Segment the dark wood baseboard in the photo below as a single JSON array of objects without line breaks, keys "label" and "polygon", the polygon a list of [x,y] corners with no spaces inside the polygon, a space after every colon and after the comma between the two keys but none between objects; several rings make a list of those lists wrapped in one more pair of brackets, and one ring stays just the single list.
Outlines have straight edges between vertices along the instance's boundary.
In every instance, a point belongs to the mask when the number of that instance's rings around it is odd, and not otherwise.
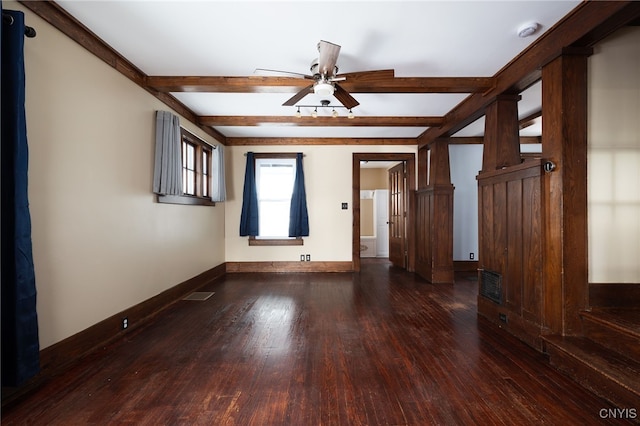
[{"label": "dark wood baseboard", "polygon": [[455,272],[477,272],[478,268],[478,261],[454,261],[453,263]]},{"label": "dark wood baseboard", "polygon": [[[226,272],[226,264],[223,263],[196,276],[184,282],[166,290],[153,297],[103,320],[88,328],[40,351],[40,362],[41,370],[38,375],[20,388],[3,388],[2,399],[2,406],[4,407],[32,390],[50,378],[62,372],[80,360],[98,349],[147,323],[163,310],[186,295],[214,280],[223,277]],[[122,329],[123,318],[127,318],[128,325],[127,329]]]},{"label": "dark wood baseboard", "polygon": [[335,261],[327,262],[322,261],[318,262],[301,262],[274,261],[272,262],[226,262],[226,273],[254,272],[258,272],[262,273],[267,272],[283,273],[292,272],[353,272],[353,266],[352,262],[339,262]]},{"label": "dark wood baseboard", "polygon": [[640,283],[589,283],[589,305],[592,307],[606,307],[629,308],[636,308],[640,306]]},{"label": "dark wood baseboard", "polygon": [[477,299],[477,303],[478,315],[485,318],[496,326],[505,330],[522,341],[538,351],[543,353],[543,342],[541,338],[543,331],[541,326],[526,320],[518,313],[513,311],[504,305],[499,305],[484,297],[479,295]]}]

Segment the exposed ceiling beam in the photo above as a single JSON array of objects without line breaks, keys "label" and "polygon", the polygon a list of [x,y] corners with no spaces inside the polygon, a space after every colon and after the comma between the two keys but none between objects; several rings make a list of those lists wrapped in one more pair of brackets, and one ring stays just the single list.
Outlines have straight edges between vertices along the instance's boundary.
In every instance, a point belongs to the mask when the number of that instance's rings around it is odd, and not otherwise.
[{"label": "exposed ceiling beam", "polygon": [[[453,145],[481,144],[484,144],[484,136],[479,136],[477,137],[453,137],[446,139],[448,144]],[[537,136],[531,136],[529,137],[520,137],[520,144],[541,144],[541,137]]]},{"label": "exposed ceiling beam", "polygon": [[[205,92],[236,93],[295,93],[313,83],[308,79],[288,77],[263,77],[259,76],[241,77],[207,76],[147,76],[145,82],[146,86],[160,92]],[[340,86],[350,93],[482,93],[494,87],[495,83],[494,79],[489,77],[397,77],[388,79],[368,80],[358,80],[339,82]]]},{"label": "exposed ceiling beam", "polygon": [[581,4],[497,73],[494,77],[496,82],[495,87],[482,94],[472,94],[446,114],[444,126],[428,128],[419,138],[419,144],[421,148],[441,137],[453,134],[482,116],[487,105],[499,95],[504,93],[523,90],[525,86],[539,78],[541,68],[568,48],[577,44],[580,47],[591,46],[602,38],[621,26],[633,21],[640,15],[640,2],[629,1],[611,2],[589,1]]},{"label": "exposed ceiling beam", "polygon": [[[21,4],[53,26],[110,66],[150,93],[166,105],[188,120],[197,125],[195,113],[185,105],[168,93],[161,93],[148,87],[144,83],[147,76],[138,68],[103,41],[81,23],[53,1],[29,1],[21,0]],[[225,144],[225,136],[210,126],[201,126],[202,130],[221,143]]]},{"label": "exposed ceiling beam", "polygon": [[226,137],[226,146],[242,146],[265,145],[415,145],[418,139],[412,138],[248,138]]},{"label": "exposed ceiling beam", "polygon": [[336,117],[324,116],[320,116],[316,118],[305,116],[300,117],[290,116],[198,116],[198,123],[202,125],[215,126],[250,126],[273,125],[306,126],[328,126],[351,127],[360,127],[364,126],[373,127],[425,127],[438,126],[442,125],[444,121],[443,117],[427,117],[365,116],[367,117],[357,116],[350,118],[343,116]]}]

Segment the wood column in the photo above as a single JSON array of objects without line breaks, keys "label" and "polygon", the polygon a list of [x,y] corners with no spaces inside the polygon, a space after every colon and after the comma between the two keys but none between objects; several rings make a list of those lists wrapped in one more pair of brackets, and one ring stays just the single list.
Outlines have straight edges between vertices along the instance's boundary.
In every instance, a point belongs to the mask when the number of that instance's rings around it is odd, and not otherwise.
[{"label": "wood column", "polygon": [[543,271],[544,283],[543,294],[544,302],[545,332],[564,335],[581,335],[579,312],[588,306],[587,215],[587,58],[592,49],[583,49],[579,52],[566,52],[543,67],[542,107],[544,122],[542,137],[542,154],[544,161],[554,163],[555,169],[544,174],[545,203],[544,208],[545,236],[543,244],[544,267]]},{"label": "wood column", "polygon": [[517,103],[521,99],[521,95],[500,95],[486,108],[485,127],[483,158],[483,171],[490,171],[516,165],[521,163],[519,130],[518,107]]},{"label": "wood column", "polygon": [[[419,189],[416,194],[416,223],[417,247],[416,272],[424,278],[433,283],[453,283],[454,278],[453,259],[453,196],[454,188],[451,183],[450,174],[448,139],[442,137],[429,146],[429,155],[423,148],[419,152],[419,162],[430,160],[428,169],[429,177],[428,184],[424,177],[419,177]],[[428,167],[419,166],[419,170],[426,172]]]}]

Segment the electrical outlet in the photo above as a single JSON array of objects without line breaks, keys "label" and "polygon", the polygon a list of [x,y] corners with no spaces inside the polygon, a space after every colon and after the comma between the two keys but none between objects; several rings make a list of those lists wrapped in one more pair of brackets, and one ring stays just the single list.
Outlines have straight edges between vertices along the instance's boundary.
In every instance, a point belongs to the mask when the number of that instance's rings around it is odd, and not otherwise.
[{"label": "electrical outlet", "polygon": [[305,256],[306,255],[302,254],[300,256],[300,261],[305,261]]},{"label": "electrical outlet", "polygon": [[347,210],[348,208],[348,203],[344,202],[341,205],[341,209],[343,210]]},{"label": "electrical outlet", "polygon": [[123,330],[128,328],[128,318],[126,317],[125,316],[122,320],[122,328]]},{"label": "electrical outlet", "polygon": [[310,254],[306,254],[306,261],[310,261],[311,259]]},{"label": "electrical outlet", "polygon": [[475,256],[475,255],[472,251],[469,256],[470,260],[474,260]]}]

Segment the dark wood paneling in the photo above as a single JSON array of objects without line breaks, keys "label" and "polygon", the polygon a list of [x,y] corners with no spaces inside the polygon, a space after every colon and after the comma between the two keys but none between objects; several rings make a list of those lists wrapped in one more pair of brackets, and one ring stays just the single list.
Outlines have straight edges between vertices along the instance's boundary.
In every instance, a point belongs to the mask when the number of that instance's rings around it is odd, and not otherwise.
[{"label": "dark wood paneling", "polygon": [[552,333],[564,335],[581,335],[580,312],[588,306],[587,209],[587,56],[571,54],[561,56],[544,66],[542,71],[544,83],[542,89],[543,113],[545,124],[543,128],[543,148],[542,157],[555,163],[557,169],[544,175],[545,194],[544,207],[545,232],[543,249],[545,286],[543,292],[544,296],[545,322]]},{"label": "dark wood paneling", "polygon": [[540,176],[524,178],[522,182],[523,190],[522,200],[523,204],[522,215],[522,266],[523,270],[522,281],[522,314],[524,319],[540,324],[541,318],[541,296],[542,288],[541,284],[543,279],[542,272],[542,237],[543,233],[542,214],[542,198]]},{"label": "dark wood paneling", "polygon": [[[479,222],[481,235],[479,261],[479,268],[495,271],[502,275],[503,305],[498,305],[479,295],[478,310],[480,314],[501,325],[522,339],[539,348],[541,344],[539,337],[544,321],[540,314],[540,301],[543,282],[543,277],[541,272],[543,227],[541,205],[542,165],[540,160],[532,160],[519,165],[501,170],[482,173],[478,176],[479,190]],[[500,313],[507,317],[507,322],[500,321]]]},{"label": "dark wood paneling", "polygon": [[640,283],[591,283],[589,286],[589,305],[592,307],[606,307],[629,308],[640,308]]},{"label": "dark wood paneling", "polygon": [[476,273],[478,269],[478,262],[476,261],[454,261],[453,263],[455,272],[471,272]]},{"label": "dark wood paneling", "polygon": [[416,192],[416,234],[417,238],[416,255],[416,272],[424,278],[433,283],[453,283],[453,197],[454,189],[452,185],[431,185],[426,188]]}]

